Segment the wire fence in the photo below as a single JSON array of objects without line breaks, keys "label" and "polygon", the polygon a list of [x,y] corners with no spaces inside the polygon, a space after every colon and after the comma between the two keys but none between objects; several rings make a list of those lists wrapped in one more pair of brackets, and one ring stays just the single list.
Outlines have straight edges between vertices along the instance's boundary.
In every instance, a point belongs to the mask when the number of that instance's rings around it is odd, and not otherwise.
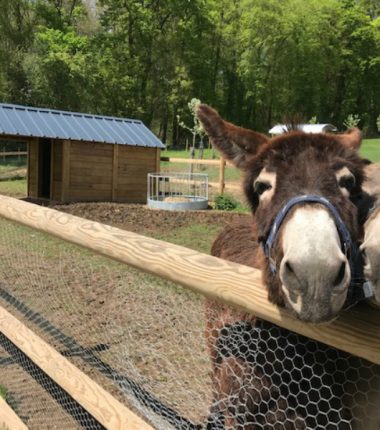
[{"label": "wire fence", "polygon": [[[217,304],[177,285],[139,271],[37,231],[0,218],[0,304],[114,396],[145,419],[156,429],[213,429],[217,430],[296,429],[380,429],[380,366],[248,315],[224,305]],[[97,429],[103,427],[8,340],[5,336],[0,335],[0,384],[8,402],[30,429]]]},{"label": "wire fence", "polygon": [[[173,285],[101,257],[35,231],[1,220],[0,231],[0,304],[76,365],[129,407],[142,414],[157,428],[196,428],[195,423],[204,421],[207,414],[207,405],[211,403],[211,387],[208,376],[210,369],[204,339],[203,298]],[[53,413],[36,392],[27,406],[20,403],[25,397],[23,390],[34,392],[33,386],[26,388],[23,383],[24,377],[11,367],[7,367],[7,379],[0,370],[0,383],[14,401],[20,414],[30,429],[49,429],[51,422],[49,417],[54,416],[56,428],[76,428],[80,413],[72,409],[72,417]],[[0,354],[0,366],[7,366],[9,354]],[[45,375],[33,375],[39,385]],[[185,308],[189,313],[185,320],[182,315]],[[56,388],[52,388],[53,394],[59,396]],[[90,424],[84,428],[93,428]]]}]

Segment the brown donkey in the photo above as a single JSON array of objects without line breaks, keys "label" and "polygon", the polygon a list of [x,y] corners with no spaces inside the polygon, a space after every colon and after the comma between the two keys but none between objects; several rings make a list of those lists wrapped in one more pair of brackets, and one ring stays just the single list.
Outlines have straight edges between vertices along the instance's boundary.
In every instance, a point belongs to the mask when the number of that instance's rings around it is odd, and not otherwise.
[{"label": "brown donkey", "polygon": [[[295,131],[270,139],[259,133],[241,128],[223,120],[216,111],[204,104],[198,108],[198,116],[214,146],[244,174],[244,190],[254,216],[249,223],[245,221],[226,227],[213,244],[212,255],[262,269],[264,283],[268,291],[268,300],[280,307],[286,307],[306,322],[321,323],[334,319],[347,302],[348,291],[362,286],[355,267],[356,243],[362,234],[357,207],[364,200],[362,188],[365,163],[356,153],[361,141],[361,133],[355,129],[343,135],[307,134]],[[294,403],[303,402],[297,393],[289,394],[289,385],[280,390],[269,376],[273,370],[266,372],[264,368],[274,362],[279,365],[278,357],[269,359],[258,346],[265,336],[277,345],[290,345],[305,363],[310,360],[306,371],[320,372],[321,390],[331,382],[323,380],[321,366],[315,367],[313,355],[309,356],[307,351],[299,352],[307,341],[274,327],[251,316],[208,301],[206,335],[213,366],[212,374],[215,397],[208,428],[256,430],[264,428],[293,429],[313,428],[321,423],[306,421],[310,411],[290,405],[292,396]],[[333,385],[342,411],[334,421],[339,424],[346,410],[338,392],[342,384]],[[293,366],[291,362],[276,372],[286,379]],[[317,399],[310,401],[313,409],[320,400],[321,392],[317,391]],[[307,378],[302,380],[294,390],[299,391],[302,384],[308,384]]]},{"label": "brown donkey", "polygon": [[[206,105],[200,105],[198,116],[215,147],[229,160],[244,172],[244,192],[255,216],[251,223],[231,226],[221,233],[213,245],[212,254],[230,260],[262,269],[264,283],[268,290],[268,297],[271,302],[281,307],[285,306],[303,320],[315,323],[325,322],[333,319],[344,306],[353,274],[349,259],[352,250],[345,249],[345,238],[355,244],[360,234],[355,201],[362,193],[365,162],[356,154],[356,147],[360,144],[361,136],[357,129],[343,135],[309,134],[301,132],[289,133],[270,139],[261,134],[238,127],[223,120],[216,111]],[[246,242],[238,239],[251,237],[250,247],[244,246]],[[311,197],[293,202],[300,196]],[[264,252],[259,248],[258,243],[264,244]],[[278,216],[284,210],[284,218]],[[290,207],[285,206],[291,200]]]},{"label": "brown donkey", "polygon": [[364,226],[364,238],[363,243],[360,248],[364,258],[364,276],[372,282],[374,289],[374,298],[373,300],[377,306],[380,306],[380,162],[366,167],[365,172],[367,178],[362,188],[371,196],[371,202],[363,209],[369,209]]}]

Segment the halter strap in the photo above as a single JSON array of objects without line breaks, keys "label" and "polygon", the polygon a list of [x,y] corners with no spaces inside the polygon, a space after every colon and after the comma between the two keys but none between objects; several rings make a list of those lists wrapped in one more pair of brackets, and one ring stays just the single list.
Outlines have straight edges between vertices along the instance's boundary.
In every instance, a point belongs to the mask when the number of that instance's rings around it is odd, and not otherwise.
[{"label": "halter strap", "polygon": [[324,197],[313,195],[301,195],[292,198],[283,206],[277,214],[271,226],[269,234],[265,242],[262,242],[263,251],[269,262],[270,271],[274,276],[277,272],[276,263],[270,252],[278,236],[280,227],[291,208],[300,203],[317,203],[321,204],[327,208],[333,216],[340,238],[342,249],[349,261],[351,272],[351,281],[347,296],[346,305],[350,306],[360,300],[373,296],[373,287],[370,281],[366,281],[359,287],[356,282],[362,273],[358,266],[359,252],[358,248],[351,238],[350,233],[336,209],[329,200]]}]

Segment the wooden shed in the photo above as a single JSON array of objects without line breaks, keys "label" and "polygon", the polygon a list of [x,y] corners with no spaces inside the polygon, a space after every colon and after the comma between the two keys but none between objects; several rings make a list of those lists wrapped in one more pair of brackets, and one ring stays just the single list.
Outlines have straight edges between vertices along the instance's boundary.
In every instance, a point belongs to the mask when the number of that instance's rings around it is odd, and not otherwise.
[{"label": "wooden shed", "polygon": [[85,114],[5,104],[0,104],[0,139],[23,141],[27,142],[28,150],[28,167],[27,171],[28,189],[28,197],[39,199],[47,199],[57,202],[92,201],[109,201],[142,203],[146,202],[147,192],[147,173],[159,171],[160,159],[160,151],[165,145],[140,121],[136,120]]}]

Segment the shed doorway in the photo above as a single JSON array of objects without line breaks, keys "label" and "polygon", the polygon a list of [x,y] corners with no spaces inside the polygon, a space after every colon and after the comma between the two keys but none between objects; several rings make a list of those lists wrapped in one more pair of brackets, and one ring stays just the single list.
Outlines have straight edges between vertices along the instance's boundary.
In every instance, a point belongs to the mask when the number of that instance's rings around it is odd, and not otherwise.
[{"label": "shed doorway", "polygon": [[50,139],[42,139],[39,141],[38,154],[38,197],[40,198],[51,199],[51,169],[52,147],[52,143]]}]

